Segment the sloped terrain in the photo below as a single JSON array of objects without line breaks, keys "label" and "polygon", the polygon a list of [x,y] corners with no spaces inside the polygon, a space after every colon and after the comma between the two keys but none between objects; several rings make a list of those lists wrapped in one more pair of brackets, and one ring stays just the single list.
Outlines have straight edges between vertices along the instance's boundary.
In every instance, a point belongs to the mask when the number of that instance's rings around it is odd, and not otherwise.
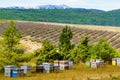
[{"label": "sloped terrain", "polygon": [[119,19],[120,15],[120,10],[118,9],[119,10],[105,11],[93,9],[76,8],[70,8],[72,9],[0,9],[0,19],[5,20],[16,20],[33,21],[50,22],[64,23],[75,24],[95,25],[112,26],[120,26],[120,17]]},{"label": "sloped terrain", "polygon": [[[23,36],[23,38],[26,36],[30,36],[29,39],[33,41],[35,41],[41,43],[45,40],[47,39],[48,40],[52,42],[53,43],[58,45],[60,34],[63,27],[67,25],[65,24],[50,23],[40,22],[42,23],[38,22],[30,22],[16,21],[15,23],[18,27],[21,32],[22,32]],[[120,50],[120,28],[110,27],[100,27],[94,26],[82,25],[84,26],[80,25],[69,25],[68,23],[68,26],[70,26],[73,32],[73,37],[71,41],[73,41],[71,42],[77,45],[80,41],[80,40],[86,36],[89,36],[89,43],[93,43],[97,42],[100,38],[105,38],[109,41],[112,46]],[[9,24],[8,22],[0,22],[0,33],[1,35],[4,30]]]}]

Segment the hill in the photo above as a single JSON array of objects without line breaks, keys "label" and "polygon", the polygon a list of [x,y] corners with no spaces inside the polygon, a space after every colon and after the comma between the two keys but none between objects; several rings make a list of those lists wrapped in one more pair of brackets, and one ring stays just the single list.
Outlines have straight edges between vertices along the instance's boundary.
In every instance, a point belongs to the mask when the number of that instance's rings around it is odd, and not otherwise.
[{"label": "hill", "polygon": [[107,25],[112,26],[120,26],[120,17],[119,19],[120,15],[120,10],[106,11],[99,10],[93,9],[76,8],[71,8],[67,9],[0,9],[0,19],[5,20],[19,20],[34,21],[49,22],[66,23],[73,24],[77,24],[94,25],[98,25],[109,26]]},{"label": "hill", "polygon": [[[97,42],[100,38],[105,38],[109,41],[111,45],[119,50],[120,50],[120,28],[118,27],[111,27],[95,26],[83,25],[79,25],[61,24],[55,23],[39,22],[29,22],[21,21],[17,21],[15,22],[19,29],[22,33],[23,35],[23,39],[26,39],[26,36],[29,36],[29,40],[34,41],[40,43],[41,43],[45,40],[47,39],[48,40],[54,44],[58,45],[59,39],[60,34],[63,27],[66,25],[70,26],[73,32],[73,37],[71,41],[73,41],[71,42],[77,45],[80,41],[80,40],[86,36],[89,36],[89,43],[93,43]],[[9,22],[0,22],[0,35],[3,32],[7,25],[8,27],[9,23]]]}]

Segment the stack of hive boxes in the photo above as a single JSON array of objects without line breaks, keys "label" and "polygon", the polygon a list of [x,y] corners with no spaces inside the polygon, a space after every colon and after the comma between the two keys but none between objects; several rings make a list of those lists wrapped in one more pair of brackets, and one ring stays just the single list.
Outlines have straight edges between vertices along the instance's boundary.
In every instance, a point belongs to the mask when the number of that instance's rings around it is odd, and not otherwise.
[{"label": "stack of hive boxes", "polygon": [[48,62],[45,62],[41,65],[43,65],[43,72],[48,73],[52,72],[53,70],[53,64]]},{"label": "stack of hive boxes", "polygon": [[43,73],[43,65],[37,65],[36,68],[36,72],[40,72]]},{"label": "stack of hive boxes", "polygon": [[32,66],[21,66],[21,70],[22,68],[24,70],[24,74],[32,72]]},{"label": "stack of hive boxes", "polygon": [[60,70],[65,70],[72,69],[73,65],[73,61],[63,60],[58,60],[54,61],[54,66],[58,66]]}]

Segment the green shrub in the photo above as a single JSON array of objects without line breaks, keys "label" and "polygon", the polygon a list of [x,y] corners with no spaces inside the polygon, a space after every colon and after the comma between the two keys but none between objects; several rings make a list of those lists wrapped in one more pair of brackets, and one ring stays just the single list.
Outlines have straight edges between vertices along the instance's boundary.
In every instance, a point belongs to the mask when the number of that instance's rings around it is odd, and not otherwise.
[{"label": "green shrub", "polygon": [[109,61],[110,62],[112,58],[116,57],[117,55],[117,50],[111,46],[109,44],[106,39],[102,38],[98,41],[99,42],[91,46],[91,48],[89,52],[91,53],[91,58],[94,59],[92,58],[97,59],[102,59],[106,61]]},{"label": "green shrub", "polygon": [[23,54],[20,59],[21,62],[29,62],[34,56],[34,54],[30,53],[32,54]]},{"label": "green shrub", "polygon": [[43,62],[52,62],[57,59],[59,59],[57,60],[61,59],[62,55],[61,57],[61,54],[57,52],[57,50],[56,46],[51,43],[47,40],[43,42],[43,44],[42,48],[37,50],[36,52],[35,50],[34,56],[37,56],[37,59],[36,64],[41,64]]},{"label": "green shrub", "polygon": [[79,46],[76,46],[73,50],[72,48],[71,53],[69,59],[74,61],[74,63],[79,63],[79,61],[81,61],[85,62],[88,57],[90,57],[89,51],[88,38],[89,37],[86,37],[82,39],[78,45]]}]

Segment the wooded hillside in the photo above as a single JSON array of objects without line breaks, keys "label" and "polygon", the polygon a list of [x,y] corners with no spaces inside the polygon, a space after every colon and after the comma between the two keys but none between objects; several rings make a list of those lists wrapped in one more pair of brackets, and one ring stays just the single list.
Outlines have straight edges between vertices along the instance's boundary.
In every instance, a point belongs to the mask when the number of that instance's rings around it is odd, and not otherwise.
[{"label": "wooded hillside", "polygon": [[78,24],[97,25],[101,25],[108,26],[106,25],[113,26],[120,26],[120,10],[106,11],[91,9],[83,9],[79,8],[77,9],[0,9],[0,19],[13,20],[17,20],[34,21],[51,22],[63,23]]}]

